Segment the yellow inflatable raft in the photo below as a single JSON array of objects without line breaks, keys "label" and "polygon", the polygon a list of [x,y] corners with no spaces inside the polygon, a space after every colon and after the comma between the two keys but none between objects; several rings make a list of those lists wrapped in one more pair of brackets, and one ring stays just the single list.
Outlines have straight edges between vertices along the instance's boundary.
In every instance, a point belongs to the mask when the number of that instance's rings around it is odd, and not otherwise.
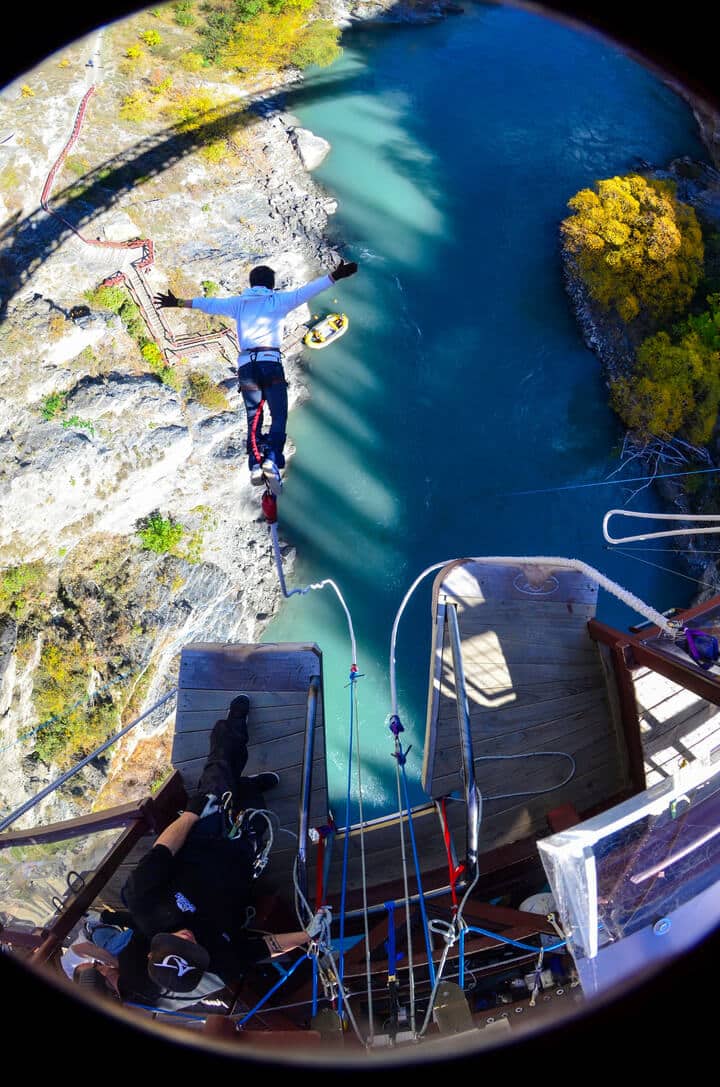
[{"label": "yellow inflatable raft", "polygon": [[308,347],[314,349],[324,348],[344,334],[348,328],[349,322],[346,314],[333,313],[328,315],[312,326],[303,338],[303,343]]}]

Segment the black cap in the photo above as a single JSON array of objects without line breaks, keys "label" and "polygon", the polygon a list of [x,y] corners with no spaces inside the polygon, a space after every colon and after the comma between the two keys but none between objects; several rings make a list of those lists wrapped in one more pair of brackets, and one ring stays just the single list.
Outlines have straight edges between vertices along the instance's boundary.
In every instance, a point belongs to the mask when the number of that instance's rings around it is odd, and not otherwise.
[{"label": "black cap", "polygon": [[209,964],[209,955],[206,949],[194,942],[182,937],[167,933],[159,933],[151,940],[148,968],[149,977],[163,989],[178,992],[190,992],[198,986]]}]

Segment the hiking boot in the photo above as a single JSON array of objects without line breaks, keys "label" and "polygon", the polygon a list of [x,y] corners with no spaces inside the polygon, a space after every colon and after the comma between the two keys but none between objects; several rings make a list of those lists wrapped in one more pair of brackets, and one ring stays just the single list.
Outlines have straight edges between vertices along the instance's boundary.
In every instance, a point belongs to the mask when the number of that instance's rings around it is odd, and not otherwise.
[{"label": "hiking boot", "polygon": [[283,485],[279,469],[272,459],[266,458],[262,464],[262,469],[264,477],[264,481],[271,493],[277,497],[281,493]]},{"label": "hiking boot", "polygon": [[280,778],[276,772],[265,772],[249,776],[249,780],[253,781],[260,791],[264,793],[274,788],[279,784]]},{"label": "hiking boot", "polygon": [[228,710],[228,720],[239,719],[247,717],[249,710],[250,703],[247,695],[242,694],[233,699]]},{"label": "hiking boot", "polygon": [[255,463],[250,469],[250,474],[251,484],[254,486],[262,486],[265,480],[262,463]]}]

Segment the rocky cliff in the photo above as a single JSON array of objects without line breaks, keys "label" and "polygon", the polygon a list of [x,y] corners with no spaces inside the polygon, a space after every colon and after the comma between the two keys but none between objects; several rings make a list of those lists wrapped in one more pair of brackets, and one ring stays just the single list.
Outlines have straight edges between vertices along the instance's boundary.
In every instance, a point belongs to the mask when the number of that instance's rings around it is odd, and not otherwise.
[{"label": "rocky cliff", "polygon": [[[169,285],[181,296],[239,293],[253,264],[268,263],[276,269],[278,286],[295,286],[333,266],[340,254],[325,239],[336,201],[313,181],[312,172],[331,148],[284,111],[277,93],[301,76],[242,84],[216,69],[190,75],[166,58],[143,76],[152,109],[134,112],[127,106],[139,85],[126,56],[141,29],[139,17],[112,25],[43,64],[0,95],[0,294],[3,300],[0,336],[0,620],[0,811],[12,810],[76,757],[173,688],[182,644],[202,640],[258,641],[281,600],[266,525],[245,466],[244,411],[235,385],[232,335],[200,313],[163,311],[161,328],[148,300]],[[141,794],[166,771],[173,711],[170,702],[45,803],[41,819],[65,818],[102,791],[102,803]],[[333,19],[343,27],[361,18],[418,21],[440,18],[450,5],[380,1],[333,5]],[[291,409],[310,393],[298,344],[310,311],[300,310],[288,326],[286,365]],[[204,94],[208,116],[179,127],[156,104],[171,82],[174,97]],[[152,514],[182,531],[171,547],[149,547],[139,530]],[[130,292],[126,306],[108,305],[97,289],[105,281]],[[292,572],[293,553],[283,544],[287,572]],[[160,348],[155,354],[140,351],[149,339]],[[122,770],[121,791],[111,780]]]}]

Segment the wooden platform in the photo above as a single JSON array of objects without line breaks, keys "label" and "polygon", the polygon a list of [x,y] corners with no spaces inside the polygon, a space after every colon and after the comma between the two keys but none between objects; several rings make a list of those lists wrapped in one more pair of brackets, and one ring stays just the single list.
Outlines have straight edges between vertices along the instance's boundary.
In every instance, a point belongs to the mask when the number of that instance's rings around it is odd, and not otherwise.
[{"label": "wooden platform", "polygon": [[[548,568],[458,560],[441,570],[434,585],[435,641],[431,662],[423,785],[430,796],[463,795],[458,707],[459,683],[452,654],[448,609],[456,610],[477,783],[483,798],[480,853],[509,844],[527,836],[548,833],[547,811],[570,803],[581,815],[623,792],[629,785],[627,758],[616,706],[598,648],[587,635],[587,621],[595,615],[598,589],[594,581],[561,563]],[[464,821],[465,804],[457,803],[454,817],[457,827]],[[565,752],[574,762],[560,754],[507,759],[530,753]],[[549,792],[569,776],[575,770],[569,783]],[[506,758],[485,761],[489,755]]]},{"label": "wooden platform", "polygon": [[[172,764],[181,774],[188,792],[195,788],[209,750],[210,733],[216,721],[225,717],[232,700],[239,694],[247,694],[251,703],[248,718],[249,737],[247,775],[274,769],[280,776],[280,783],[265,799],[279,821],[264,882],[277,884],[279,890],[292,893],[292,865],[297,852],[301,823],[299,806],[306,743],[310,744],[311,771],[310,782],[309,827],[324,826],[328,821],[328,804],[322,688],[322,654],[316,645],[297,643],[236,644],[194,643],[184,647],[181,655]],[[307,736],[308,705],[314,683],[318,690],[312,736]]]}]

